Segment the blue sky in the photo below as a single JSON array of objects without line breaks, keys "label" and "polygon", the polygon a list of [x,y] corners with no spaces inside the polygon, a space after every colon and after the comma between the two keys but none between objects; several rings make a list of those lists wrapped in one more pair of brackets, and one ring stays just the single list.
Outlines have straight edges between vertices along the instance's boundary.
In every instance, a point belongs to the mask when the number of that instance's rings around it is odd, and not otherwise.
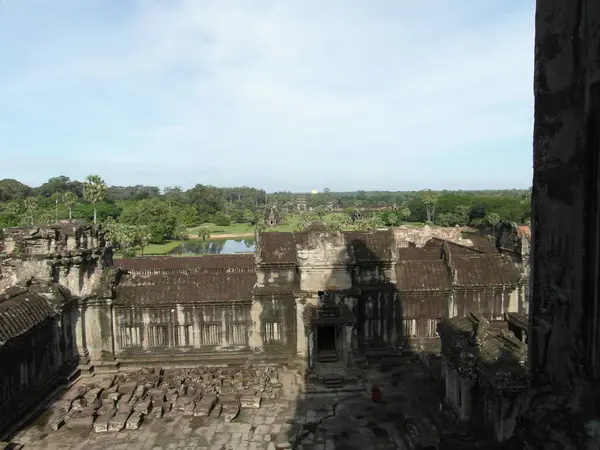
[{"label": "blue sky", "polygon": [[197,183],[221,186],[248,185],[273,190],[306,191],[328,187],[333,190],[384,190],[522,188],[530,186],[532,170],[534,0],[427,1],[389,0],[229,0],[0,0],[0,177],[16,178],[33,186],[62,173],[78,180],[93,172],[101,175],[110,184],[180,185],[187,189]]}]

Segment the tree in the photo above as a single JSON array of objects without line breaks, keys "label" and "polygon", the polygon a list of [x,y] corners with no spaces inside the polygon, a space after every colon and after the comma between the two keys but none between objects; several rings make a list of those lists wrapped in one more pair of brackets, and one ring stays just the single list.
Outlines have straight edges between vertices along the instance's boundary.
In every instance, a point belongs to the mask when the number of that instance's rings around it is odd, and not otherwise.
[{"label": "tree", "polygon": [[72,207],[77,200],[77,196],[74,192],[66,191],[62,196],[62,202],[67,206],[69,215],[69,220],[72,220]]},{"label": "tree", "polygon": [[423,196],[422,200],[425,205],[426,209],[427,218],[427,222],[433,222],[435,218],[435,208],[438,201],[438,197],[435,193],[428,189]]},{"label": "tree", "polygon": [[187,227],[182,223],[177,223],[174,231],[175,237],[181,241],[181,245],[183,246],[183,242],[185,238],[187,235]]},{"label": "tree", "polygon": [[210,233],[208,228],[206,227],[200,227],[198,231],[198,238],[202,240],[204,249],[206,249],[206,244],[207,242],[210,238]]},{"label": "tree", "polygon": [[407,221],[411,214],[411,210],[407,207],[403,207],[400,211],[400,213],[402,216],[405,222]]},{"label": "tree", "polygon": [[491,225],[493,230],[493,234],[495,235],[495,228],[498,224],[500,221],[500,216],[496,213],[491,212],[493,213],[489,213],[486,217],[486,221]]},{"label": "tree", "polygon": [[197,234],[198,238],[199,238],[204,241],[206,241],[210,239],[210,232],[208,228],[209,227],[200,227]]},{"label": "tree", "polygon": [[106,185],[104,181],[100,176],[96,175],[88,175],[84,184],[84,198],[93,205],[93,223],[96,224],[97,222],[97,210],[96,206],[105,198],[107,189]]},{"label": "tree", "polygon": [[144,248],[149,245],[151,238],[151,232],[148,226],[143,225],[135,227],[134,238],[135,244],[141,248],[141,256],[144,256]]},{"label": "tree", "polygon": [[27,197],[24,201],[24,203],[25,209],[28,214],[30,221],[30,225],[33,226],[34,224],[34,215],[38,205],[38,201],[37,198],[33,197]]}]

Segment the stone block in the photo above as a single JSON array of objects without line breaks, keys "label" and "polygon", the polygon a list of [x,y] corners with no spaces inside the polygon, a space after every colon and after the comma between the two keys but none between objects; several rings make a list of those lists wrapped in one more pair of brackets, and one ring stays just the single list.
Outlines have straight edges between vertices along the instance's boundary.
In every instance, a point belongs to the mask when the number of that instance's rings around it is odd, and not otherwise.
[{"label": "stone block", "polygon": [[175,409],[176,409],[180,411],[193,411],[195,404],[194,398],[190,396],[179,396],[175,404]]},{"label": "stone block", "polygon": [[148,416],[148,418],[153,419],[158,419],[162,418],[163,414],[163,409],[162,404],[158,404],[158,405],[155,404],[153,408],[150,412]]},{"label": "stone block", "polygon": [[112,409],[107,411],[103,415],[98,417],[94,423],[93,427],[94,427],[95,432],[99,433],[104,432],[109,432],[109,424],[110,420],[115,416],[116,410]]},{"label": "stone block", "polygon": [[60,413],[56,415],[50,420],[50,428],[54,431],[56,431],[60,429],[65,423],[65,413]]},{"label": "stone block", "polygon": [[148,414],[150,410],[152,407],[152,401],[149,397],[148,399],[142,400],[138,402],[132,407],[135,412],[139,412],[143,414]]},{"label": "stone block", "polygon": [[142,385],[138,385],[133,395],[134,398],[141,399],[145,396],[146,392],[146,386]]},{"label": "stone block", "polygon": [[93,388],[86,392],[84,396],[88,403],[94,402],[95,400],[99,398],[104,389],[101,388]]},{"label": "stone block", "polygon": [[161,389],[149,389],[147,393],[148,397],[150,397],[153,401],[154,402],[160,402],[164,401],[165,397],[165,392]]},{"label": "stone block", "polygon": [[142,422],[143,414],[139,412],[134,412],[127,420],[126,424],[126,428],[132,430],[137,430]]},{"label": "stone block", "polygon": [[213,394],[205,394],[202,398],[196,405],[194,409],[193,416],[208,416],[214,407],[217,401],[217,396]]},{"label": "stone block", "polygon": [[74,415],[66,422],[68,428],[75,430],[87,430],[92,429],[95,417],[94,415],[81,416],[79,415]]},{"label": "stone block", "polygon": [[118,405],[117,409],[119,413],[125,413],[130,414],[133,410],[132,406],[128,404],[121,404],[123,405]]},{"label": "stone block", "polygon": [[239,415],[240,411],[240,407],[239,403],[225,403],[227,404],[223,404],[223,407],[222,414],[226,423],[228,423],[232,421]]},{"label": "stone block", "polygon": [[108,427],[108,431],[114,432],[117,431],[121,431],[126,425],[128,419],[130,415],[130,412],[117,412],[109,421]]},{"label": "stone block", "polygon": [[242,408],[252,409],[256,409],[260,408],[262,397],[259,395],[242,395],[240,398],[240,403]]},{"label": "stone block", "polygon": [[129,382],[121,383],[118,387],[118,392],[122,394],[127,394],[131,396],[136,390],[138,385],[139,384],[135,381],[131,381],[133,382]]},{"label": "stone block", "polygon": [[209,415],[212,418],[219,418],[222,412],[222,406],[224,406],[220,403],[217,403],[212,410]]}]

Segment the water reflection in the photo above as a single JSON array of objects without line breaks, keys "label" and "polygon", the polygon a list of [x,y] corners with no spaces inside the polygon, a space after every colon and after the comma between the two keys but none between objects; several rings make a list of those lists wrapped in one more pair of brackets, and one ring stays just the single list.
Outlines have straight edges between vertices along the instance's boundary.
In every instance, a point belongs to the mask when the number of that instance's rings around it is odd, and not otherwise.
[{"label": "water reflection", "polygon": [[191,239],[185,241],[180,245],[168,253],[177,255],[187,254],[191,255],[212,254],[224,254],[247,253],[252,253],[255,249],[255,243],[254,239],[226,239],[208,240],[205,242],[200,239]]}]

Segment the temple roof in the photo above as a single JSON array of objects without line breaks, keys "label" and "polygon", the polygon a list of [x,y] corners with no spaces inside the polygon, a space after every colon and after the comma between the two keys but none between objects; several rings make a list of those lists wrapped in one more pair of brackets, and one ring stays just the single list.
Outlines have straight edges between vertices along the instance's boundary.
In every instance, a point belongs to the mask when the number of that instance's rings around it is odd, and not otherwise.
[{"label": "temple roof", "polygon": [[378,230],[367,232],[353,231],[343,232],[344,237],[347,244],[346,245],[352,248],[355,261],[360,262],[385,261],[393,260],[392,249],[395,244],[394,236],[391,230]]},{"label": "temple roof", "polygon": [[174,269],[178,270],[183,269],[225,269],[255,271],[255,260],[253,254],[233,254],[231,255],[213,255],[184,257],[162,256],[150,256],[130,258],[115,259],[115,265],[129,271],[164,270]]},{"label": "temple roof", "polygon": [[47,319],[54,317],[58,314],[56,308],[71,298],[69,291],[60,285],[37,280],[33,280],[24,285],[17,285],[7,288],[0,296],[0,346],[10,340],[25,334],[30,330]]},{"label": "temple roof", "polygon": [[403,261],[410,261],[417,260],[415,261],[432,260],[440,260],[442,255],[441,252],[441,246],[432,246],[426,247],[404,247],[398,248],[398,260]]},{"label": "temple roof", "polygon": [[521,273],[516,264],[509,258],[504,255],[498,254],[480,254],[479,256],[462,254],[460,257],[453,256],[451,260],[451,265],[456,273],[456,277],[455,284],[462,286],[490,286],[513,285],[518,283],[520,279]]},{"label": "temple roof", "polygon": [[445,290],[450,290],[451,284],[447,267],[443,260],[435,260],[410,261],[398,261],[396,268],[396,285],[399,291],[407,290],[420,291]]},{"label": "temple roof", "polygon": [[256,282],[256,275],[254,271],[241,271],[231,272],[224,269],[205,270],[199,269],[180,269],[166,272],[144,273],[130,273],[123,276],[116,289],[116,304],[122,304],[143,305],[147,306],[171,303],[209,303],[247,301],[252,300],[252,290]]}]

